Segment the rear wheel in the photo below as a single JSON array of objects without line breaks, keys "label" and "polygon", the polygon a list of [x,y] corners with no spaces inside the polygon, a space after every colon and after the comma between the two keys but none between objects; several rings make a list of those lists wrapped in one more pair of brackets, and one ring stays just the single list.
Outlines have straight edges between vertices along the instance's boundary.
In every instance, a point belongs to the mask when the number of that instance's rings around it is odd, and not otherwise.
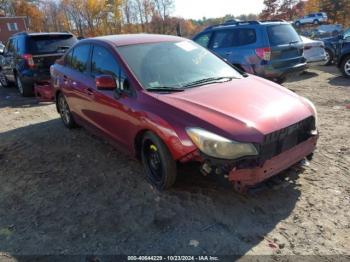
[{"label": "rear wheel", "polygon": [[17,87],[20,94],[25,97],[29,97],[34,95],[32,86],[24,83],[23,82],[20,76],[16,75],[15,78]]},{"label": "rear wheel", "polygon": [[298,21],[295,23],[296,27],[298,27],[302,24]]},{"label": "rear wheel", "polygon": [[73,128],[77,126],[75,122],[71,112],[69,108],[68,104],[63,94],[61,93],[59,93],[57,100],[57,107],[60,114],[62,120],[65,126],[69,128]]},{"label": "rear wheel", "polygon": [[344,76],[350,78],[350,55],[348,55],[348,56],[344,58],[341,64],[341,70]]},{"label": "rear wheel", "polygon": [[142,141],[141,156],[142,161],[148,180],[159,190],[164,190],[169,188],[175,183],[177,174],[177,168],[175,160],[172,157],[170,152],[162,140],[152,132],[147,132],[144,136]]},{"label": "rear wheel", "polygon": [[318,25],[319,23],[319,19],[318,21],[317,19],[313,21],[314,26],[315,25]]}]

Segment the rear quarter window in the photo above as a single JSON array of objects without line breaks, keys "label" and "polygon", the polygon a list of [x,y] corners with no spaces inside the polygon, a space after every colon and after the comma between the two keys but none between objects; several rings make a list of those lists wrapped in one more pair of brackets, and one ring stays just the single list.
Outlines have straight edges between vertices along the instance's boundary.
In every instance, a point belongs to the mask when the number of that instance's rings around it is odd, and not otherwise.
[{"label": "rear quarter window", "polygon": [[29,51],[31,54],[58,53],[63,53],[68,50],[71,46],[77,42],[77,40],[75,36],[67,34],[68,35],[46,35],[30,36],[28,41]]},{"label": "rear quarter window", "polygon": [[275,25],[269,26],[268,25],[267,30],[269,41],[271,46],[282,45],[284,45],[294,43],[301,42],[301,40],[299,36],[295,30],[291,25],[287,24],[284,24],[280,25]]}]

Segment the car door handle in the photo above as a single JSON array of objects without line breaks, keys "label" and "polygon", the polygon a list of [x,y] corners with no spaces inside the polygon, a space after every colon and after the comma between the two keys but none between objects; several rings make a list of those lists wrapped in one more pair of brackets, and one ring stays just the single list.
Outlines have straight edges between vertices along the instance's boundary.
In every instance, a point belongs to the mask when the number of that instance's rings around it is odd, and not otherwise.
[{"label": "car door handle", "polygon": [[227,56],[229,56],[233,53],[231,52],[226,52],[225,55]]}]

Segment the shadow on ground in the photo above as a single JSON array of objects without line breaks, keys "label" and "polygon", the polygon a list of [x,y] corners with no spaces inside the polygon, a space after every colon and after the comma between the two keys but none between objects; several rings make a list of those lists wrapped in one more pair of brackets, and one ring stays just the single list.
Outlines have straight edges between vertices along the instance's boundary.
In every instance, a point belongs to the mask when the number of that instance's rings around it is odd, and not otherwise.
[{"label": "shadow on ground", "polygon": [[44,106],[48,104],[53,104],[51,103],[39,103],[37,99],[34,97],[22,97],[17,90],[17,88],[13,87],[3,88],[0,84],[0,108],[9,107],[16,108],[20,108]]},{"label": "shadow on ground", "polygon": [[282,220],[290,215],[300,195],[296,185],[299,172],[295,169],[289,170],[245,196],[237,194],[230,189],[219,186],[214,179],[204,177],[191,165],[181,169],[178,182],[174,188],[166,192],[160,193],[153,189],[145,180],[141,166],[137,161],[103,141],[89,134],[84,129],[66,130],[59,119],[12,130],[0,134],[0,242],[1,250],[15,256],[26,254],[32,255],[49,254],[137,254],[141,255],[152,254],[234,254],[241,255],[251,250],[262,240],[268,249],[271,241],[266,236]]}]

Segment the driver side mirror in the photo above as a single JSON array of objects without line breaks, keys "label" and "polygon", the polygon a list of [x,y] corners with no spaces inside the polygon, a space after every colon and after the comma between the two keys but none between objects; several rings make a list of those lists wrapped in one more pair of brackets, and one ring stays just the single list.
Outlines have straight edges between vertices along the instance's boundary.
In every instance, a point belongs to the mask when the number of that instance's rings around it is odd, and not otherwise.
[{"label": "driver side mirror", "polygon": [[100,76],[96,76],[95,79],[96,88],[99,90],[115,90],[117,87],[116,81],[113,76],[109,75],[98,75]]}]

